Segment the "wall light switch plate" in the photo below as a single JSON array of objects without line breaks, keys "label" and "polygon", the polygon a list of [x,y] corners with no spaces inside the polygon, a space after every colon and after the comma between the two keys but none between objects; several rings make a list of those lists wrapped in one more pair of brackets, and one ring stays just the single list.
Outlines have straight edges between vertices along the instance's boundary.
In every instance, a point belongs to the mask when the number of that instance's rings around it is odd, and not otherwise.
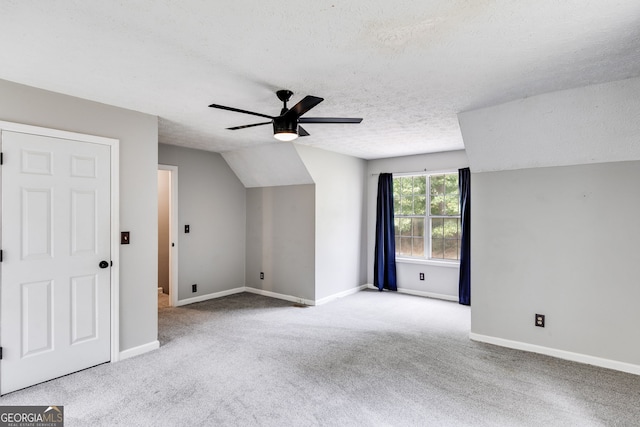
[{"label": "wall light switch plate", "polygon": [[130,232],[126,231],[125,232],[121,232],[121,243],[122,245],[126,244],[130,244]]}]

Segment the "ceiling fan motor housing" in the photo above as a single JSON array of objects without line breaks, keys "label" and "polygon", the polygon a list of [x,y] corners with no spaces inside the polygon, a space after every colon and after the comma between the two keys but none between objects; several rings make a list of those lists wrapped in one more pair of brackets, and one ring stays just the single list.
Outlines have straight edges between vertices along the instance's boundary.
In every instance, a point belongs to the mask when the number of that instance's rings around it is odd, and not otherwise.
[{"label": "ceiling fan motor housing", "polygon": [[274,134],[281,133],[298,133],[298,123],[296,118],[286,117],[278,117],[274,118],[273,122]]}]

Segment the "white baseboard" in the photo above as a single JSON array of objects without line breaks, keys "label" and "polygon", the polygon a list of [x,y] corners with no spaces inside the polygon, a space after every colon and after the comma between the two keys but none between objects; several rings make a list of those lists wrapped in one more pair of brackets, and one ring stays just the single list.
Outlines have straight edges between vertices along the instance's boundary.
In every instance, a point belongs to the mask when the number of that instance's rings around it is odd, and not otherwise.
[{"label": "white baseboard", "polygon": [[210,294],[203,295],[178,301],[176,306],[182,306],[194,303],[223,297],[239,293],[246,292],[306,305],[311,306],[319,305],[327,303],[333,300],[353,294],[367,288],[367,285],[362,285],[321,299],[316,301],[260,289],[251,287],[243,286],[228,290]]},{"label": "white baseboard", "polygon": [[[325,304],[339,298],[347,296],[368,288],[373,289],[378,289],[371,284],[364,284],[315,301],[294,296],[274,292],[251,287],[243,286],[237,287],[232,289],[181,300],[177,301],[176,306],[182,306],[235,294],[245,292],[251,293],[292,302],[310,306],[315,306]],[[457,297],[427,292],[404,289],[399,288],[397,292],[400,293],[418,296],[458,302]]]},{"label": "white baseboard", "polygon": [[[459,301],[458,297],[454,296],[429,292],[399,288],[397,290],[398,293],[411,295],[443,300],[457,302]],[[370,289],[378,290],[379,289],[372,284],[368,284],[367,287]]]},{"label": "white baseboard", "polygon": [[140,355],[150,351],[156,350],[161,346],[158,340],[152,342],[126,350],[119,352],[119,359],[120,361]]},{"label": "white baseboard", "polygon": [[288,301],[305,305],[312,306],[316,305],[315,301],[298,297],[273,292],[259,289],[250,287],[245,287],[243,291],[269,297]]},{"label": "white baseboard", "polygon": [[637,375],[640,375],[640,365],[636,365],[628,363],[577,353],[516,341],[489,336],[470,332],[469,336],[471,340],[482,342],[499,346],[541,354],[572,361],[620,371]]},{"label": "white baseboard", "polygon": [[246,287],[242,286],[228,290],[218,292],[185,299],[177,301],[176,306],[182,306],[198,302],[200,302],[212,299],[220,298],[226,296],[244,292]]},{"label": "white baseboard", "polygon": [[315,301],[316,306],[320,305],[325,304],[339,298],[345,297],[356,293],[361,291],[367,288],[367,284],[360,286],[343,291],[329,296]]},{"label": "white baseboard", "polygon": [[398,288],[397,292],[399,293],[430,298],[456,302],[460,302],[457,296],[453,296],[429,292],[413,290]]}]

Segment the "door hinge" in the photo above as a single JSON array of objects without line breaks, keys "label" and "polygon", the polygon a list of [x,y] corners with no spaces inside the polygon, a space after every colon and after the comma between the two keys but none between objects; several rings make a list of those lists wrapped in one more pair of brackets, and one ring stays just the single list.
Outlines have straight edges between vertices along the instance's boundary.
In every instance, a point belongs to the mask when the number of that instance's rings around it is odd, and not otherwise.
[{"label": "door hinge", "polygon": [[0,250],[0,262],[4,261],[3,260],[3,252],[4,251]]},{"label": "door hinge", "polygon": [[0,348],[0,360],[2,360],[3,356],[3,351],[2,353],[3,348],[1,346]]},{"label": "door hinge", "polygon": [[3,154],[4,153],[0,152],[0,165],[3,165]]}]

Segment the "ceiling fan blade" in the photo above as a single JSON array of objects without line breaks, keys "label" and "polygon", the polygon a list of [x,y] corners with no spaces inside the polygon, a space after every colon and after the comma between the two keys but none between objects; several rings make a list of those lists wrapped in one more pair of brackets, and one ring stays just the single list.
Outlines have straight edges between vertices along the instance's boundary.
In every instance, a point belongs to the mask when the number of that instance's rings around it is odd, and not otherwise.
[{"label": "ceiling fan blade", "polygon": [[308,95],[286,112],[285,115],[299,117],[304,114],[312,108],[314,107],[325,99]]},{"label": "ceiling fan blade", "polygon": [[315,118],[301,118],[297,121],[300,123],[355,123],[355,124],[359,123],[364,119],[360,118],[332,118],[319,117]]},{"label": "ceiling fan blade", "polygon": [[246,125],[239,126],[227,128],[229,130],[237,130],[252,127],[270,124],[273,122],[261,122],[263,123],[258,123]]},{"label": "ceiling fan blade", "polygon": [[308,136],[310,135],[305,129],[300,126],[298,126],[298,133],[299,137]]},{"label": "ceiling fan blade", "polygon": [[274,117],[267,115],[263,114],[235,108],[231,107],[224,106],[216,104],[212,104],[208,107],[226,110],[236,112],[247,114],[273,119]]}]

